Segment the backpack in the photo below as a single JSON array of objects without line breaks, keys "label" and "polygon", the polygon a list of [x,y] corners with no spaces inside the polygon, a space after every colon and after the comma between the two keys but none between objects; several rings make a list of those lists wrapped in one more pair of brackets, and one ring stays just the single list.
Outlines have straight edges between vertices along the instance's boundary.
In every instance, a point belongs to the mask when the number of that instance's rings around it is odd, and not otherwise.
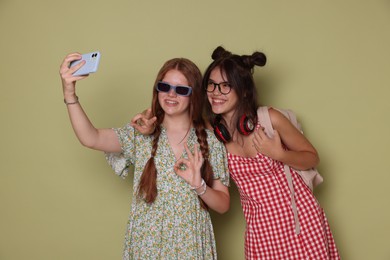
[{"label": "backpack", "polygon": [[[323,178],[315,168],[307,170],[298,170],[294,169],[301,177],[305,184],[313,191],[314,187],[318,185],[323,182]],[[291,204],[294,216],[295,222],[295,228],[296,234],[300,234],[300,226],[299,222],[297,209],[294,196],[294,191],[291,174],[290,167],[284,163],[284,169],[291,194]],[[268,137],[273,137],[273,129],[269,114],[268,108],[267,106],[263,106],[258,108],[257,112],[258,118],[258,123],[263,127],[265,132]],[[290,121],[303,135],[303,132],[294,112],[288,109],[276,109],[279,111],[290,120]]]},{"label": "backpack", "polygon": [[[318,185],[323,182],[323,178],[315,168],[307,170],[294,170],[300,175],[307,186],[312,190]],[[274,129],[273,129],[268,110],[270,108],[263,106],[258,108],[258,120],[261,126],[264,127],[264,130],[267,136],[272,137]],[[288,109],[276,109],[289,119],[292,124],[303,134],[300,123],[297,120],[297,118],[293,111]],[[290,167],[285,164],[285,170]]]}]

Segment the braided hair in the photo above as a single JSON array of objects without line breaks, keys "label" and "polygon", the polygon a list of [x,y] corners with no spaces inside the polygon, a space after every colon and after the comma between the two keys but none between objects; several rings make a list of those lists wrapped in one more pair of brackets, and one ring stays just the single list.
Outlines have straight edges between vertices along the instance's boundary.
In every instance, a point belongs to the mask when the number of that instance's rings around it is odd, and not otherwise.
[{"label": "braided hair", "polygon": [[[164,78],[167,73],[172,70],[176,70],[182,73],[186,78],[189,84],[192,88],[192,93],[190,97],[190,102],[189,115],[194,128],[203,158],[205,159],[201,169],[201,174],[207,185],[211,187],[213,179],[213,171],[209,159],[209,148],[207,140],[207,134],[205,128],[205,122],[202,113],[203,105],[202,76],[198,67],[190,60],[183,58],[176,58],[167,61],[159,71],[155,81],[155,85]],[[157,117],[156,126],[153,136],[151,156],[147,162],[143,171],[138,188],[138,196],[143,199],[148,203],[153,203],[158,195],[157,184],[157,170],[154,162],[154,158],[157,154],[159,138],[161,133],[161,125],[164,119],[165,112],[163,110],[158,100],[158,93],[153,85],[152,114]],[[200,200],[202,207],[207,208],[203,201]]]}]

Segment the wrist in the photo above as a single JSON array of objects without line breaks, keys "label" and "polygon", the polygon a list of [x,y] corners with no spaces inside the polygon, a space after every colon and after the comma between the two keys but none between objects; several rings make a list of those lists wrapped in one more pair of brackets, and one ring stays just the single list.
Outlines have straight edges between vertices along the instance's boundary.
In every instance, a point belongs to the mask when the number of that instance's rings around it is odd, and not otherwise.
[{"label": "wrist", "polygon": [[71,105],[79,103],[79,100],[77,95],[74,95],[74,97],[68,98],[64,98],[64,103],[67,105]]},{"label": "wrist", "polygon": [[71,98],[76,96],[76,93],[74,89],[72,90],[65,90],[64,88],[63,93],[64,98]]},{"label": "wrist", "polygon": [[201,184],[198,186],[194,186],[196,187],[190,186],[191,191],[192,190],[194,190],[194,192],[199,196],[203,196],[201,195],[205,194],[206,190],[207,190],[207,186],[204,180],[205,179],[201,179]]},{"label": "wrist", "polygon": [[193,190],[197,190],[201,188],[205,183],[205,182],[202,178],[200,182],[199,181],[197,185],[190,185],[190,189]]},{"label": "wrist", "polygon": [[205,194],[207,189],[207,186],[205,182],[203,182],[203,184],[197,189],[195,191],[198,196],[201,196]]},{"label": "wrist", "polygon": [[274,159],[278,161],[284,162],[288,152],[288,150],[283,149],[282,148],[279,152],[275,153],[274,157],[275,157]]}]

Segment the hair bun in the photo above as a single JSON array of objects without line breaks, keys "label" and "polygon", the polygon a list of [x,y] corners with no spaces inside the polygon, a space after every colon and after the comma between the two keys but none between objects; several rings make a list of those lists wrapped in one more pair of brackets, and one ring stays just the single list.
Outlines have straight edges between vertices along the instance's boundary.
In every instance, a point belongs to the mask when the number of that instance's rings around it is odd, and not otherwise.
[{"label": "hair bun", "polygon": [[212,57],[213,60],[217,60],[218,59],[227,57],[231,55],[232,55],[231,52],[225,50],[222,46],[218,46],[213,52],[211,57]]},{"label": "hair bun", "polygon": [[242,55],[241,57],[244,63],[248,68],[252,69],[255,65],[259,66],[263,66],[265,65],[267,60],[265,54],[261,52],[257,52],[257,51],[250,55]]}]

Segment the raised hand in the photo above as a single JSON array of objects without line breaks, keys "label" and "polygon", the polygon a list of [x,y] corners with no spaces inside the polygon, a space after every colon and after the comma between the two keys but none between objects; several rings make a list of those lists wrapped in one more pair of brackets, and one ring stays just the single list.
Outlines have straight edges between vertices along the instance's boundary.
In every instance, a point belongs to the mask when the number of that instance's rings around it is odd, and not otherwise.
[{"label": "raised hand", "polygon": [[199,187],[202,181],[201,174],[200,170],[203,164],[204,160],[202,153],[198,150],[199,145],[195,144],[194,147],[194,153],[191,153],[186,143],[184,146],[188,156],[188,159],[182,158],[179,159],[174,166],[175,173],[184,179],[190,186],[195,187]]},{"label": "raised hand", "polygon": [[153,116],[150,108],[149,108],[140,113],[133,117],[130,124],[143,135],[148,135],[152,134],[155,128],[155,123],[157,119],[157,117]]},{"label": "raised hand", "polygon": [[70,67],[70,63],[73,61],[78,60],[82,58],[82,55],[79,53],[71,53],[66,56],[60,66],[60,70],[59,71],[62,82],[64,94],[67,92],[72,92],[74,93],[75,86],[75,82],[82,79],[86,78],[88,75],[78,76],[71,75],[85,64],[85,60],[76,65],[71,68]]}]

